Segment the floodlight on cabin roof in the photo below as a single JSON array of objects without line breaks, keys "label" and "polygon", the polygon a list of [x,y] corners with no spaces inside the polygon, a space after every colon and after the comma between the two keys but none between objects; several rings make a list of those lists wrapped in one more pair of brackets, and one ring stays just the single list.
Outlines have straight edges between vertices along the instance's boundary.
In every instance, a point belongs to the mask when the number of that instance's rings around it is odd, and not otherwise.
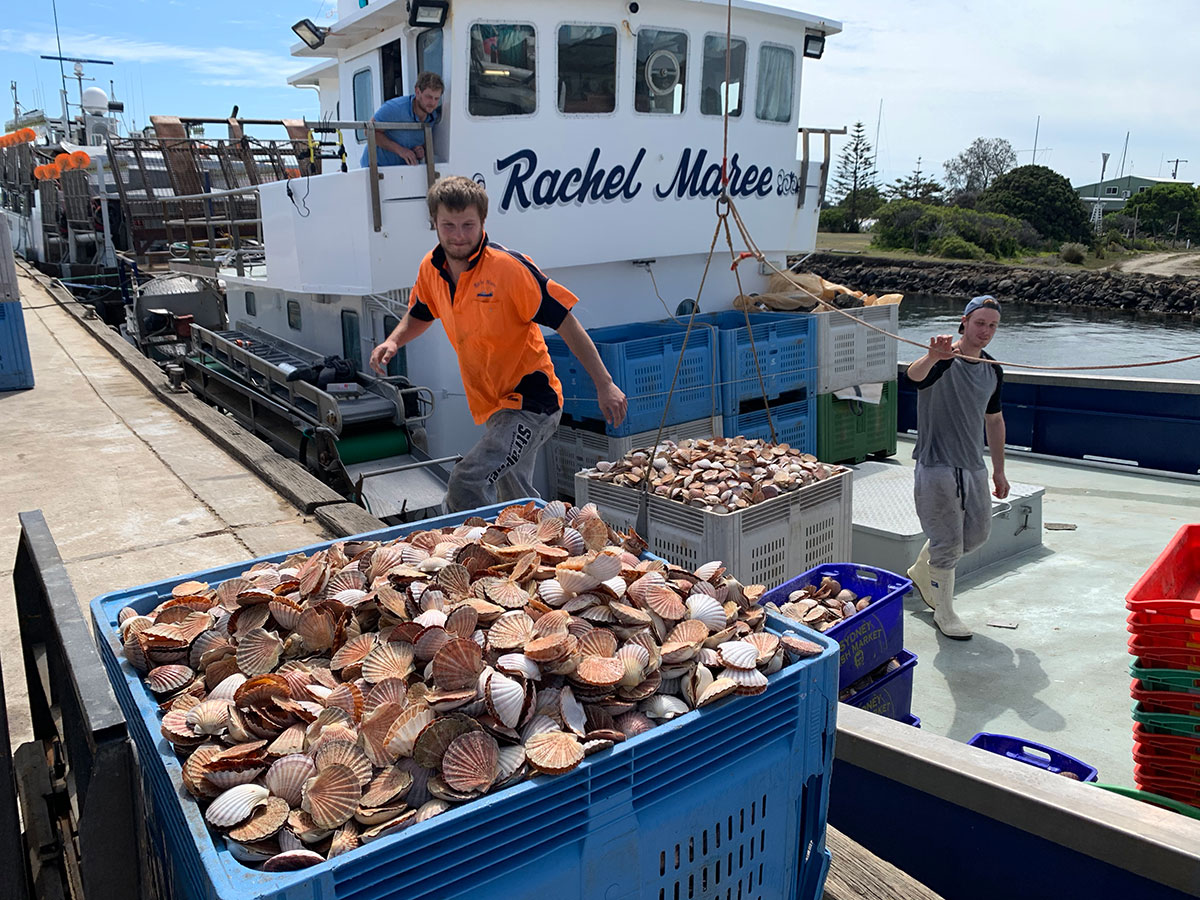
[{"label": "floodlight on cabin roof", "polygon": [[292,26],[292,29],[301,40],[311,49],[316,49],[322,46],[330,30],[316,24],[310,19],[304,18]]},{"label": "floodlight on cabin roof", "polygon": [[448,0],[410,0],[409,7],[409,24],[414,27],[435,28],[442,28],[448,13],[449,4]]},{"label": "floodlight on cabin roof", "polygon": [[814,59],[819,59],[822,57],[825,45],[825,37],[824,33],[816,32],[806,32],[804,39],[803,52],[803,57]]}]

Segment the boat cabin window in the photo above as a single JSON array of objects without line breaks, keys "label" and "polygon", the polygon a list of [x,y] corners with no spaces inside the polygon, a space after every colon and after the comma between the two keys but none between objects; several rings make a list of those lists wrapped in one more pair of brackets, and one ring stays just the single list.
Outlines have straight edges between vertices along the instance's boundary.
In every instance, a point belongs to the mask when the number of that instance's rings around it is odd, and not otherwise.
[{"label": "boat cabin window", "polygon": [[256,299],[253,291],[246,291],[244,295],[245,309],[246,314],[252,316],[256,316]]},{"label": "boat cabin window", "polygon": [[[393,357],[388,364],[386,373],[390,376],[407,376],[406,355],[406,347],[402,347]],[[390,335],[399,324],[399,319],[388,314],[384,319],[384,335]]]},{"label": "boat cabin window", "polygon": [[361,337],[358,313],[352,310],[341,310],[341,320],[343,347],[343,358],[354,363],[356,369],[361,370],[362,366]]},{"label": "boat cabin window", "polygon": [[[376,107],[373,101],[372,78],[371,70],[369,68],[356,71],[352,77],[352,90],[354,107],[353,116],[356,121],[367,121],[373,117]],[[356,140],[361,143],[366,141],[365,129],[360,128],[355,130]]]},{"label": "boat cabin window", "polygon": [[416,41],[418,64],[418,73],[428,71],[443,76],[443,32],[441,28],[425,30],[419,34]]},{"label": "boat cabin window", "polygon": [[683,112],[685,100],[687,46],[688,36],[681,32],[642,27],[637,33],[637,59],[635,73],[635,108],[638,112],[664,114],[679,114]]},{"label": "boat cabin window", "polygon": [[768,44],[762,44],[759,54],[756,101],[756,117],[762,121],[787,122],[791,120],[795,74],[795,55],[791,48]]},{"label": "boat cabin window", "polygon": [[616,88],[617,42],[616,28],[610,26],[566,25],[560,27],[558,34],[558,71],[557,106],[561,113],[609,113],[615,110]]},{"label": "boat cabin window", "polygon": [[381,103],[406,94],[403,79],[402,57],[404,49],[403,39],[398,39],[384,45],[380,49],[381,75]]},{"label": "boat cabin window", "polygon": [[[724,110],[726,63],[726,40],[724,35],[705,35],[701,81],[701,113],[705,115],[722,115]],[[730,116],[741,116],[743,106],[742,95],[745,70],[746,42],[737,38],[730,40],[728,102]]]},{"label": "boat cabin window", "polygon": [[535,29],[530,25],[476,24],[470,28],[470,64],[468,110],[470,114],[483,117],[526,115],[536,111]]},{"label": "boat cabin window", "polygon": [[287,312],[287,320],[289,328],[297,331],[301,330],[301,310],[299,302],[294,299],[289,299],[286,304]]}]

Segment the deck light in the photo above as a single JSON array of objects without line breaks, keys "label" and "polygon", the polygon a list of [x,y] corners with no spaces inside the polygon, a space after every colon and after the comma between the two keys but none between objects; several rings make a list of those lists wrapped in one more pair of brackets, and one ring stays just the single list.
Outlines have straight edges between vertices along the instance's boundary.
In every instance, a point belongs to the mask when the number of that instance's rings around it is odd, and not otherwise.
[{"label": "deck light", "polygon": [[316,49],[322,46],[330,29],[314,24],[309,18],[304,18],[292,26],[292,29],[301,40],[311,49]]},{"label": "deck light", "polygon": [[448,0],[411,0],[409,11],[409,24],[414,27],[435,28],[443,27],[448,11],[449,4]]},{"label": "deck light", "polygon": [[809,32],[805,34],[803,52],[803,56],[807,58],[818,59],[822,57],[825,45],[825,34],[817,32]]}]

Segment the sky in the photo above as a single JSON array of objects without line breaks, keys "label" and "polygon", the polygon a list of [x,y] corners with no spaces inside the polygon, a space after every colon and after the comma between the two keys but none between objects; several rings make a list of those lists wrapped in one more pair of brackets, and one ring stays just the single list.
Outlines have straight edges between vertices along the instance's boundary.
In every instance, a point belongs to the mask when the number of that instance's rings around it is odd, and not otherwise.
[{"label": "sky", "polygon": [[[1079,184],[1099,180],[1102,151],[1111,153],[1107,175],[1118,173],[1127,130],[1126,173],[1169,177],[1176,157],[1180,181],[1200,182],[1200,93],[1197,89],[1200,5],[1196,0],[955,0],[780,0],[786,5],[841,22],[845,31],[828,39],[823,59],[804,61],[800,119],[805,126],[837,128],[862,121],[875,150],[882,184],[911,173],[919,155],[923,170],[940,177],[943,164],[979,137],[1008,139],[1024,165],[1032,161],[1037,128],[1037,160]],[[312,63],[290,58],[291,24],[304,17],[331,25],[335,0],[56,0],[63,55],[113,60],[116,65],[86,65],[86,74],[126,103],[126,126],[145,126],[149,113],[225,117],[237,103],[243,116],[258,118],[317,116],[316,93],[287,86],[286,77]],[[22,107],[60,111],[58,63],[37,58],[56,53],[52,0],[29,0],[8,6],[0,30],[0,79],[17,82]],[[71,98],[79,97],[75,80],[69,80]]]}]

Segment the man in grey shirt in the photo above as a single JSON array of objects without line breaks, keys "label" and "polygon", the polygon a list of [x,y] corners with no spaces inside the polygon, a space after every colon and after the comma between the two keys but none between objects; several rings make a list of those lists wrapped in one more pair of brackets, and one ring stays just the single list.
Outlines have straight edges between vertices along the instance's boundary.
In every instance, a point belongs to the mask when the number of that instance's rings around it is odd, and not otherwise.
[{"label": "man in grey shirt", "polygon": [[973,634],[953,610],[955,567],[962,556],[982,545],[990,535],[991,509],[983,451],[985,433],[992,460],[994,495],[1002,500],[1010,493],[1004,471],[1005,426],[1001,409],[1003,373],[999,364],[967,360],[993,360],[983,349],[992,340],[1000,320],[1000,307],[995,298],[987,295],[972,299],[965,308],[957,341],[947,334],[932,339],[928,353],[908,367],[907,376],[918,388],[918,435],[914,452],[916,461],[914,491],[916,511],[928,539],[908,573],[927,605],[934,609],[934,622],[945,636],[963,641]]}]

